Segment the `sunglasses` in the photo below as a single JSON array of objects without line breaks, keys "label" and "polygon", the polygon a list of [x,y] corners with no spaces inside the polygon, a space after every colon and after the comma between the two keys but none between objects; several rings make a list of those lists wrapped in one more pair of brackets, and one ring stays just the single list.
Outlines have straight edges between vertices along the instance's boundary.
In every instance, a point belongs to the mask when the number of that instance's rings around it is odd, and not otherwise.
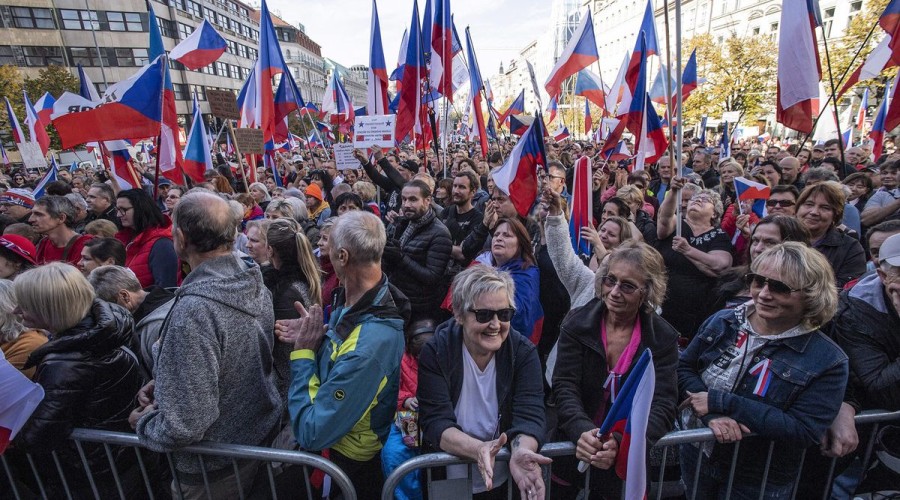
[{"label": "sunglasses", "polygon": [[626,282],[622,282],[613,277],[608,275],[604,275],[601,279],[604,286],[609,288],[611,290],[618,285],[619,290],[626,295],[630,295],[642,289],[642,288]]},{"label": "sunglasses", "polygon": [[469,309],[469,311],[473,313],[477,322],[484,324],[488,323],[496,316],[500,322],[510,322],[515,312],[515,308],[506,308],[498,310],[482,309]]},{"label": "sunglasses", "polygon": [[774,206],[783,207],[790,207],[795,205],[795,202],[790,200],[773,200],[769,199],[771,200],[766,200],[765,205],[768,207],[776,207]]},{"label": "sunglasses", "polygon": [[783,295],[789,295],[790,293],[802,290],[792,288],[784,282],[765,277],[754,273],[749,273],[744,276],[745,281],[750,287],[755,287],[760,289],[767,285],[771,293]]}]

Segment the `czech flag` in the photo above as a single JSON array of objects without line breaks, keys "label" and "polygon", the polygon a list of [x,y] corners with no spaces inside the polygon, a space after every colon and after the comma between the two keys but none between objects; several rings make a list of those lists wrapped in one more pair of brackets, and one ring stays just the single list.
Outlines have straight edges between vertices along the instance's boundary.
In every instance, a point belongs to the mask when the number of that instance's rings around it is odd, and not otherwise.
[{"label": "czech flag", "polygon": [[[114,99],[92,109],[68,113],[69,109],[60,110],[58,106],[54,108],[53,123],[59,134],[64,150],[86,142],[151,137],[159,135],[162,122],[163,84],[167,58],[163,54],[129,78],[115,85]],[[56,114],[61,110],[64,114]]]},{"label": "czech flag", "polygon": [[[405,57],[400,78],[399,100],[395,128],[395,139],[399,142],[403,140],[418,127],[421,127],[420,120],[422,100],[422,89],[421,82],[426,70],[421,47],[425,45],[422,40],[422,33],[419,21],[418,2],[414,0],[413,10],[410,27],[406,39],[407,43],[405,47],[401,47],[402,53]],[[426,23],[430,28],[430,20],[426,18]]]},{"label": "czech flag", "polygon": [[484,84],[481,75],[479,66],[475,55],[475,51],[470,31],[468,27],[466,29],[467,55],[469,60],[470,100],[470,113],[473,115],[475,123],[475,130],[478,136],[482,154],[486,158],[488,154],[488,140],[482,108],[482,94],[484,90]]},{"label": "czech flag", "polygon": [[864,132],[866,115],[868,104],[869,91],[868,87],[864,89],[864,92],[859,108],[856,121],[856,126],[859,131],[861,135],[865,135]]},{"label": "czech flag", "polygon": [[562,128],[557,130],[553,135],[555,141],[560,142],[569,137],[570,135],[569,130],[564,125]]},{"label": "czech flag", "polygon": [[1,141],[0,144],[0,158],[6,166],[10,166],[11,162],[3,145]]},{"label": "czech flag", "polygon": [[[624,113],[619,115],[620,122],[608,137],[602,152],[606,152],[611,149],[617,144],[626,128],[634,134],[636,139],[635,150],[640,151],[639,144],[641,137],[645,135],[644,126],[645,117],[651,113],[655,114],[646,89],[646,61],[647,57],[641,57],[638,76],[635,80],[635,86],[629,91],[635,97],[628,100],[628,108],[624,108]],[[646,44],[642,42],[640,53],[645,53]],[[620,111],[623,111],[622,105],[626,104],[624,100],[620,105]]]},{"label": "czech flag", "polygon": [[58,173],[59,169],[54,157],[51,157],[51,162],[49,170],[46,172],[44,176],[35,187],[33,193],[34,198],[38,199],[42,197],[46,194],[46,187],[48,183],[58,180]]},{"label": "czech flag", "polygon": [[591,244],[580,236],[583,227],[592,227],[592,176],[591,159],[587,156],[582,156],[574,163],[574,173],[572,199],[570,210],[569,226],[570,238],[574,249],[577,254],[591,255]]},{"label": "czech flag", "polygon": [[507,109],[498,119],[498,123],[502,126],[506,121],[509,116],[522,114],[525,112],[524,105],[525,100],[524,97],[524,88],[514,101],[510,105]]},{"label": "czech flag", "polygon": [[25,142],[25,136],[20,124],[10,103],[7,97],[5,100],[9,123],[13,139],[17,145]]},{"label": "czech flag", "polygon": [[612,149],[607,152],[607,161],[616,161],[627,160],[633,157],[631,152],[624,141],[621,141],[617,143],[616,147]]},{"label": "czech flag", "polygon": [[682,81],[682,101],[686,100],[691,93],[698,87],[697,65],[696,54],[696,47],[692,52],[683,72]]},{"label": "czech flag", "polygon": [[560,95],[562,84],[565,79],[575,74],[580,70],[599,60],[592,18],[590,8],[582,18],[580,24],[554,66],[545,84],[546,89],[551,97]]},{"label": "czech flag", "polygon": [[112,163],[111,174],[115,177],[122,189],[131,189],[140,188],[142,185],[139,177],[132,167],[130,152],[126,149],[118,149],[114,150],[108,150],[112,159]]},{"label": "czech flag", "polygon": [[179,62],[191,70],[197,70],[209,65],[218,60],[228,47],[226,41],[207,20],[203,19],[200,25],[195,29],[193,33],[171,50],[170,58]]},{"label": "czech flag", "polygon": [[547,123],[548,125],[553,122],[556,117],[558,109],[558,100],[556,96],[550,98],[547,109],[549,116]]},{"label": "czech flag", "polygon": [[606,109],[606,102],[609,90],[603,83],[600,76],[587,69],[583,69],[577,73],[575,89],[575,95],[582,96],[602,109]]},{"label": "czech flag", "polygon": [[[627,84],[626,90],[635,88],[638,76],[640,64],[647,58],[660,53],[657,33],[655,25],[655,20],[652,0],[648,0],[639,30],[634,49],[631,55],[625,75],[625,81]],[[630,102],[631,97],[638,97],[637,94],[632,93],[631,96],[623,96],[623,104],[627,106]]]},{"label": "czech flag", "polygon": [[[630,90],[627,89],[627,85],[625,79],[628,67],[630,63],[630,56],[626,55],[624,58],[610,91],[607,95],[606,102],[604,107],[611,116],[618,116],[618,110],[623,96],[627,93],[630,95]],[[630,103],[630,97],[628,102]]]},{"label": "czech flag", "polygon": [[274,97],[275,103],[275,112],[276,128],[274,140],[279,141],[284,141],[288,136],[287,118],[290,113],[304,106],[302,94],[290,72],[286,68],[281,75],[280,81]]},{"label": "czech flag", "polygon": [[24,101],[26,113],[25,123],[29,131],[29,138],[30,142],[36,144],[40,147],[42,154],[46,156],[49,149],[50,139],[46,131],[45,126],[39,116],[35,108],[28,98],[27,92],[23,92]]},{"label": "czech flag", "polygon": [[315,131],[311,132],[310,133],[307,142],[307,144],[311,147],[316,147],[321,146],[321,143],[318,138],[315,132]]},{"label": "czech flag", "polygon": [[33,412],[44,398],[45,393],[40,385],[31,381],[12,365],[0,353],[0,455],[2,455],[10,443],[24,426]]},{"label": "czech flag", "polygon": [[879,24],[888,35],[889,39],[888,46],[891,52],[891,58],[894,65],[900,63],[900,0],[891,0],[881,15],[879,20]]},{"label": "czech flag", "polygon": [[[523,136],[534,122],[535,118],[527,115],[515,115],[510,117],[510,133],[516,135]],[[544,137],[549,137],[547,130],[542,127],[543,131]]]},{"label": "czech flag", "polygon": [[889,35],[885,36],[860,65],[850,76],[837,95],[838,99],[847,91],[859,82],[875,78],[880,75],[883,70],[897,65],[897,62],[892,59],[892,51],[890,45],[892,37]]},{"label": "czech flag", "polygon": [[646,434],[655,385],[655,370],[650,349],[646,349],[640,357],[616,397],[598,431],[599,436],[605,436],[614,433],[621,433],[622,437],[616,459],[616,474],[625,481],[623,497],[629,499],[641,499],[645,497],[647,482],[646,458],[647,446]]},{"label": "czech flag", "polygon": [[731,134],[728,121],[726,120],[724,123],[724,130],[720,140],[720,158],[725,158],[731,156]]},{"label": "czech flag", "polygon": [[780,27],[777,85],[777,99],[776,120],[787,127],[807,134],[813,131],[814,112],[818,110],[819,84],[822,75],[818,51],[815,29],[822,25],[817,0],[795,1],[783,4]]},{"label": "czech flag", "polygon": [[210,151],[208,144],[207,134],[199,104],[195,93],[193,101],[192,121],[191,126],[183,156],[184,160],[184,171],[188,175],[196,182],[203,182],[205,171],[214,169]]},{"label": "czech flag", "polygon": [[[453,60],[454,56],[452,19],[450,5],[450,0],[435,0],[436,4],[430,39],[424,40],[431,45],[430,64],[430,81],[432,86],[452,104],[453,98]],[[425,23],[429,21],[426,16]]]},{"label": "czech flag", "polygon": [[389,113],[388,107],[389,103],[387,88],[388,88],[388,81],[380,28],[380,24],[376,2],[372,0],[372,13],[370,43],[370,51],[367,88],[367,109],[372,111],[372,115],[385,115]]},{"label": "czech flag", "polygon": [[701,119],[700,130],[700,134],[699,139],[701,144],[704,146],[706,145],[706,132],[708,117],[704,115]]},{"label": "czech flag", "polygon": [[736,194],[739,200],[764,200],[768,199],[771,193],[770,187],[764,184],[742,177],[736,177],[734,180]]},{"label": "czech flag", "polygon": [[[171,80],[167,58],[163,71],[163,107],[160,131],[153,136],[158,135],[157,151],[159,170],[161,174],[176,183],[183,182],[182,171],[183,164],[181,138],[175,101],[174,87]],[[153,9],[148,0],[146,4],[149,22],[149,46],[148,53],[151,60],[161,56],[165,56],[166,52],[157,20]],[[133,135],[132,138],[138,138],[149,137],[143,135]]]},{"label": "czech flag", "polygon": [[584,122],[584,128],[585,134],[590,135],[592,130],[592,119],[590,107],[590,101],[586,99],[585,101]]},{"label": "czech flag", "polygon": [[101,98],[97,91],[95,86],[91,80],[85,72],[83,67],[79,64],[77,66],[79,78],[79,95],[90,101],[95,102],[100,101]]},{"label": "czech flag", "polygon": [[49,126],[51,122],[51,116],[53,112],[53,107],[56,99],[48,92],[46,92],[34,105],[39,119],[44,127]]},{"label": "czech flag", "polygon": [[889,103],[895,92],[900,78],[900,73],[898,73],[893,82],[888,84],[885,90],[883,101],[879,107],[879,110],[873,123],[872,129],[869,133],[869,137],[874,142],[873,149],[874,161],[878,161],[883,151],[883,142],[886,131],[885,126],[885,120],[887,115]]},{"label": "czech flag", "polygon": [[355,118],[355,113],[352,102],[341,81],[338,69],[334,68],[323,98],[322,111],[330,115],[330,122],[335,125],[343,125],[348,122],[352,123]]},{"label": "czech flag", "polygon": [[518,142],[508,157],[506,162],[493,176],[496,187],[509,196],[517,211],[520,216],[526,217],[536,198],[538,189],[537,168],[546,168],[546,155],[544,150],[542,117],[539,115]]}]

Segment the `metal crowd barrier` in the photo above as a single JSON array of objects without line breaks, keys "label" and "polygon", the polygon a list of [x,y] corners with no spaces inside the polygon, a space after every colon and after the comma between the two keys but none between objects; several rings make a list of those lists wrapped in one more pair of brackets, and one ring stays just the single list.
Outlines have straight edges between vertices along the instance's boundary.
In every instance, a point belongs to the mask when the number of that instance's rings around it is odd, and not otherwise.
[{"label": "metal crowd barrier", "polygon": [[[250,446],[205,442],[181,448],[177,452],[196,455],[203,469],[205,458],[231,459],[235,483],[232,498],[279,498],[279,491],[295,499],[305,489],[306,498],[314,498],[310,477],[311,469],[318,470],[329,476],[332,490],[338,487],[344,500],[356,500],[357,494],[347,474],[330,461],[318,455],[305,452]],[[137,436],[132,434],[89,429],[75,429],[71,436],[77,449],[93,498],[109,497],[102,494],[85,455],[85,444],[102,445],[110,468],[118,497],[125,500],[127,490],[134,490],[134,484],[128,484],[114,457],[115,451],[129,449],[134,451],[139,471],[131,479],[142,483],[138,497],[154,498],[168,498],[171,491],[170,485],[174,477],[176,495],[181,499],[181,479],[175,468],[172,453],[156,454],[141,445]],[[74,492],[70,487],[73,479],[64,474],[59,454],[55,451],[50,454],[53,464],[42,463],[30,454],[26,454],[27,466],[31,473],[30,477],[17,476],[7,456],[0,456],[0,463],[9,482],[9,489],[13,498],[49,498],[46,483],[49,474],[54,474],[52,479],[59,482],[67,499],[84,497],[87,493]],[[245,494],[240,481],[239,460],[258,463],[265,468],[257,471],[252,491]],[[154,471],[147,463],[152,456],[163,456],[165,463],[160,471]],[[206,499],[215,500],[210,492],[210,477],[203,471],[202,478]],[[279,480],[288,475],[292,482],[287,487]],[[24,484],[36,485],[36,491],[23,489]],[[281,470],[287,466],[297,466],[298,469]],[[4,494],[0,480],[0,497]]]},{"label": "metal crowd barrier", "polygon": [[[446,453],[430,453],[413,458],[405,462],[392,472],[386,480],[382,493],[382,500],[391,500],[397,487],[405,476],[412,472],[425,469],[425,475],[419,478],[424,491],[432,481],[432,468],[475,463]],[[664,498],[664,476],[670,448],[684,444],[714,441],[715,437],[711,429],[697,429],[671,432],[655,443],[654,449],[661,451],[662,458],[659,468],[659,476],[652,482],[648,496],[659,500]],[[867,443],[862,457],[863,471],[867,468],[873,454],[875,443],[875,437],[881,424],[887,422],[900,421],[900,412],[868,411],[855,416],[855,421],[860,437],[860,443]],[[540,451],[542,455],[550,457],[574,456],[575,446],[570,442],[546,443]],[[823,484],[823,500],[830,498],[837,458],[832,458],[830,462],[827,479]],[[549,479],[552,472],[552,464],[544,467],[544,482],[546,490],[546,498],[554,498],[552,491],[553,484]],[[730,496],[740,441],[735,446],[726,494]],[[590,467],[584,477],[584,499],[590,499]],[[496,457],[496,462],[508,462],[510,457],[509,450],[503,449]],[[694,491],[680,491],[672,492],[674,497],[683,493],[687,498],[694,499],[697,493],[695,487]],[[765,467],[766,474],[770,467],[774,443],[772,441]],[[799,473],[794,486],[792,498],[796,498],[800,479]],[[867,432],[868,439],[863,439],[863,431],[860,427],[872,425]],[[508,486],[508,500],[513,498],[513,488]],[[761,480],[761,485],[765,485],[767,479],[765,473]],[[806,455],[805,450],[801,458],[801,468]],[[692,483],[697,484],[697,476]],[[471,480],[471,467],[468,472]],[[700,468],[695,472],[698,477]],[[511,475],[507,482],[512,482]]]}]

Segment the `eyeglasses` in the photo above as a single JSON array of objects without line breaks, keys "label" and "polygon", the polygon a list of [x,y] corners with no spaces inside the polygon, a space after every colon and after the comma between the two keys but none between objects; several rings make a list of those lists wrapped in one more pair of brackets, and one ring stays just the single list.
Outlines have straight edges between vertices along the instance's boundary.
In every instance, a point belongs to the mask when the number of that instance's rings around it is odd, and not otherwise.
[{"label": "eyeglasses", "polygon": [[790,207],[796,204],[794,201],[788,200],[774,200],[770,199],[765,201],[765,205],[768,207],[776,207],[774,206],[783,207]]},{"label": "eyeglasses", "polygon": [[713,199],[710,197],[706,195],[696,195],[698,196],[693,196],[690,200],[691,202],[695,201],[703,203],[713,203]]},{"label": "eyeglasses", "polygon": [[619,281],[614,277],[607,275],[601,277],[604,286],[610,288],[610,290],[614,288],[618,285],[619,290],[623,293],[627,295],[631,295],[638,291],[642,291],[644,289],[630,283]]},{"label": "eyeglasses", "polygon": [[515,312],[515,308],[506,308],[498,310],[482,309],[469,309],[469,311],[473,313],[477,322],[484,324],[488,323],[496,316],[500,322],[510,322]]},{"label": "eyeglasses", "polygon": [[117,214],[121,214],[123,215],[127,213],[128,211],[133,209],[135,207],[116,207],[115,211],[116,211]]},{"label": "eyeglasses", "polygon": [[783,295],[787,295],[793,292],[801,291],[801,289],[795,289],[783,282],[753,273],[749,273],[744,276],[745,281],[749,286],[761,289],[767,285],[771,293]]}]

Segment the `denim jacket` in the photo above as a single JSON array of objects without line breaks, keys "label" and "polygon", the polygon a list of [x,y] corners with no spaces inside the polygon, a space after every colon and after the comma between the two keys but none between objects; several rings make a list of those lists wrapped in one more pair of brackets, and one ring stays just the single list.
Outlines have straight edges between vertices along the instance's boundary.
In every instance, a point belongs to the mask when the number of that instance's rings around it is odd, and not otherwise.
[{"label": "denim jacket", "polygon": [[[760,479],[771,441],[775,443],[769,477],[774,485],[792,481],[799,469],[800,455],[804,449],[819,442],[839,411],[849,375],[848,359],[842,350],[819,330],[807,334],[770,342],[749,361],[747,366],[752,366],[764,358],[770,359],[769,384],[763,395],[754,394],[758,378],[748,368],[737,380],[732,391],[710,390],[708,397],[709,414],[702,419],[706,423],[718,417],[727,416],[748,427],[758,437],[741,440],[737,471]],[[722,310],[706,320],[680,359],[677,371],[680,391],[695,393],[708,391],[700,376],[728,347],[736,343],[740,324],[733,310]],[[711,462],[730,462],[735,445],[715,445]]]}]

